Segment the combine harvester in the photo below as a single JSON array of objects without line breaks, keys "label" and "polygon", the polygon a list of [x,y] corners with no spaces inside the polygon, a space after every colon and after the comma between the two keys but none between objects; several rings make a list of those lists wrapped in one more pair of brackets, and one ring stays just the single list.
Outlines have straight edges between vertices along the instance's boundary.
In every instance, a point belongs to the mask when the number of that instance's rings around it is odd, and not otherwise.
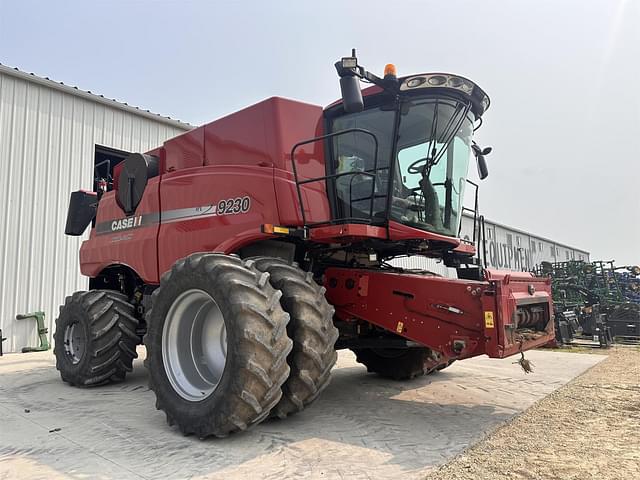
[{"label": "combine harvester", "polygon": [[[350,348],[370,372],[397,379],[407,379],[445,368],[454,361],[481,355],[501,359],[547,343],[554,338],[550,281],[528,273],[487,270],[476,261],[474,243],[459,238],[468,163],[473,153],[482,179],[488,175],[484,156],[491,150],[479,148],[471,138],[489,104],[489,98],[474,82],[456,75],[437,73],[397,77],[394,65],[388,65],[382,79],[360,67],[354,53],[336,63],[343,99],[326,108],[274,97],[172,139],[148,153],[132,153],[112,170],[113,181],[96,179],[96,192],[79,191],[72,194],[65,233],[80,236],[91,222],[91,234],[80,250],[81,273],[90,277],[90,289],[68,297],[56,322],[55,353],[62,380],[83,387],[123,379],[131,369],[137,345],[145,342],[151,387],[157,398],[156,406],[185,434],[224,436],[250,427],[271,416],[285,417],[309,406],[328,384],[337,349]],[[405,255],[421,255],[441,260],[458,271],[458,280],[389,267],[387,260]],[[477,244],[482,231],[476,192]],[[361,92],[359,81],[372,85]]]}]

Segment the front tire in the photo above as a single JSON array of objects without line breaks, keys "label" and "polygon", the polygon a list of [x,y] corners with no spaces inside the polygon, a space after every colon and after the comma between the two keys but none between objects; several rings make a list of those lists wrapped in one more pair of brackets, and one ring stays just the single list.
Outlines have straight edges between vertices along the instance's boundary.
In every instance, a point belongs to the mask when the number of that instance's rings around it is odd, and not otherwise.
[{"label": "front tire", "polygon": [[286,359],[292,347],[292,341],[287,337],[286,328],[289,318],[280,305],[281,293],[269,285],[269,274],[261,272],[239,258],[220,254],[194,254],[176,262],[170,271],[163,275],[160,285],[153,293],[151,307],[147,314],[148,331],[144,341],[147,348],[146,366],[149,370],[151,388],[156,394],[156,408],[164,411],[170,425],[176,424],[184,434],[224,437],[231,433],[247,429],[265,419],[282,396],[281,386],[290,374]]},{"label": "front tire", "polygon": [[259,270],[270,274],[270,284],[282,292],[281,305],[290,316],[290,321],[287,327],[288,336],[293,340],[293,348],[287,360],[291,370],[289,377],[283,386],[283,397],[274,409],[271,415],[283,418],[301,411],[313,402],[329,384],[331,371],[337,360],[335,344],[339,334],[333,323],[334,308],[328,303],[324,295],[325,289],[315,282],[311,273],[304,271],[295,264],[291,264],[281,259],[270,257],[258,257],[252,259]]},{"label": "front tire", "polygon": [[127,372],[131,372],[133,359],[137,357],[136,346],[141,341],[136,333],[138,321],[134,316],[134,307],[128,301],[127,296],[117,291],[106,290],[79,291],[67,298],[64,305],[60,307],[60,314],[56,322],[54,354],[56,358],[56,367],[60,372],[62,380],[74,386],[94,386],[124,379]]}]

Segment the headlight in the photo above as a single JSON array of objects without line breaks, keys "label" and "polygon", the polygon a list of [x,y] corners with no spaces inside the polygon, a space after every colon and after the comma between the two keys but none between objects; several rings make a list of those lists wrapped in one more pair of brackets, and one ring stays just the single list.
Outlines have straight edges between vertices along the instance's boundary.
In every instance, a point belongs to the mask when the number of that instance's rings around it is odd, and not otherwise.
[{"label": "headlight", "polygon": [[400,91],[409,91],[414,89],[431,88],[448,88],[459,91],[473,98],[477,105],[481,108],[483,112],[489,107],[490,102],[489,98],[482,89],[466,78],[451,74],[437,73],[425,74],[406,78],[400,85]]},{"label": "headlight", "polygon": [[419,86],[423,84],[426,80],[424,77],[416,77],[411,79],[406,82],[408,88],[414,88]]}]

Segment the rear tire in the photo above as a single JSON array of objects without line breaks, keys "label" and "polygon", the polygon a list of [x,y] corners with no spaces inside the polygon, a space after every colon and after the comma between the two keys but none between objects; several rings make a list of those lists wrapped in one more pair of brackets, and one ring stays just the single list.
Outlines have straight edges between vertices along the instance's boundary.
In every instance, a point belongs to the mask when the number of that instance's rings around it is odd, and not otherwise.
[{"label": "rear tire", "polygon": [[391,349],[373,349],[369,348],[355,349],[353,350],[356,355],[356,360],[367,367],[367,371],[371,373],[375,373],[383,377],[398,380],[406,380],[432,373],[438,368],[439,362],[434,357],[431,350],[427,348]]},{"label": "rear tire", "polygon": [[[269,274],[260,272],[249,263],[228,255],[199,253],[177,261],[169,271],[163,275],[159,286],[152,295],[151,309],[147,313],[148,330],[144,340],[147,350],[146,366],[149,370],[151,388],[156,394],[156,408],[164,411],[170,425],[176,424],[184,434],[224,437],[233,432],[245,430],[266,418],[282,396],[281,387],[290,373],[286,360],[293,342],[287,337],[286,328],[289,318],[280,305],[281,294],[269,284]],[[209,327],[209,323],[221,320],[224,326]]]},{"label": "rear tire", "polygon": [[127,296],[117,291],[104,290],[79,291],[67,298],[64,305],[60,307],[60,314],[56,322],[55,343],[54,352],[56,359],[56,367],[60,372],[63,381],[76,386],[94,386],[124,379],[127,372],[131,372],[133,359],[137,357],[136,346],[141,340],[135,332],[139,322],[134,316],[134,307],[128,301]]},{"label": "rear tire", "polygon": [[331,371],[337,360],[335,344],[339,334],[333,323],[334,308],[328,303],[324,295],[325,289],[315,282],[311,273],[303,271],[295,264],[289,264],[286,260],[270,257],[257,257],[252,259],[258,270],[270,273],[270,285],[282,292],[281,305],[290,316],[290,321],[287,327],[288,336],[293,340],[293,348],[287,359],[291,371],[289,377],[283,386],[283,396],[271,414],[280,418],[299,412],[312,403],[329,384]]}]

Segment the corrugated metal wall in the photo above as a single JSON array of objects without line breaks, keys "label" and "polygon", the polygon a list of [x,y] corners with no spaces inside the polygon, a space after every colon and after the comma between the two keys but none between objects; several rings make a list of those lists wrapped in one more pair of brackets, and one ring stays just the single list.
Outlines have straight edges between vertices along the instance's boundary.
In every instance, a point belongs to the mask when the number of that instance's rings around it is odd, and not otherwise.
[{"label": "corrugated metal wall", "polygon": [[[570,260],[580,260],[589,261],[589,252],[559,243],[544,237],[487,220],[485,229],[486,233],[487,263],[491,268],[524,271],[530,271],[544,260],[552,263]],[[472,217],[463,216],[462,234],[463,238],[473,239],[473,221]]]},{"label": "corrugated metal wall", "polygon": [[80,96],[43,83],[42,79],[34,81],[0,70],[0,326],[6,339],[4,351],[18,351],[25,345],[37,345],[35,321],[15,321],[16,314],[40,310],[45,311],[50,338],[59,306],[69,293],[87,288],[87,280],[79,274],[78,253],[81,239],[63,235],[70,192],[81,188],[92,189],[94,149],[95,144],[127,151],[146,151],[187,129],[161,120],[153,120],[150,115],[140,114],[104,104],[102,100],[92,101],[84,91]]},{"label": "corrugated metal wall", "polygon": [[[589,261],[589,252],[561,244],[539,236],[486,220],[485,225],[486,234],[487,262],[489,267],[504,270],[531,271],[544,260],[552,263],[570,260],[580,260]],[[439,260],[418,256],[396,258],[388,262],[395,266],[410,269],[426,270],[448,278],[457,278],[456,269],[448,268]],[[473,218],[465,215],[463,218],[461,236],[467,240],[473,240]]]}]

